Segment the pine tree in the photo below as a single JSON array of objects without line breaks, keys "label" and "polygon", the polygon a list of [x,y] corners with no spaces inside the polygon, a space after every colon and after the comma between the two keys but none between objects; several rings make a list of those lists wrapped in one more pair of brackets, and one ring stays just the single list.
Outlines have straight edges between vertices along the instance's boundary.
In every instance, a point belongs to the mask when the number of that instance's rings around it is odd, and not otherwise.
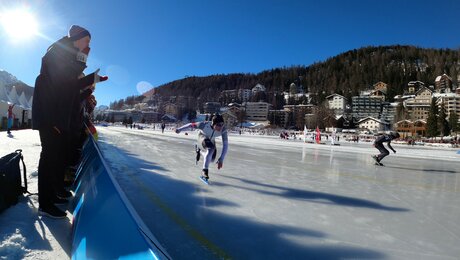
[{"label": "pine tree", "polygon": [[438,127],[439,131],[441,134],[441,136],[447,136],[450,134],[450,130],[448,121],[446,120],[447,116],[447,115],[444,102],[442,101],[440,106],[438,118]]},{"label": "pine tree", "polygon": [[436,98],[434,97],[433,96],[427,120],[426,129],[426,133],[427,137],[436,137],[438,133],[438,129],[437,125],[438,125],[437,119],[438,109],[436,103]]}]

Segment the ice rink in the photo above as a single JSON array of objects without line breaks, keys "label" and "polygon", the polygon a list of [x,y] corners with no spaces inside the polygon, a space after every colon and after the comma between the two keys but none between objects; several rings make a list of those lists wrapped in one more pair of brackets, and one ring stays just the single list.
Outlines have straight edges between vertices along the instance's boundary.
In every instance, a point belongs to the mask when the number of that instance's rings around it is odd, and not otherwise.
[{"label": "ice rink", "polygon": [[369,143],[355,144],[344,142],[337,146],[306,144],[301,141],[281,140],[276,137],[245,135],[229,135],[229,152],[224,163],[224,168],[218,171],[214,164],[210,169],[210,185],[206,186],[199,179],[202,161],[195,165],[194,155],[195,132],[177,134],[170,132],[128,129],[120,127],[99,127],[99,144],[119,183],[143,220],[174,259],[214,259],[223,258],[246,259],[460,259],[460,157],[454,149],[440,149],[417,146],[393,145],[397,152],[384,159],[385,167],[375,166],[370,156],[378,151]]}]

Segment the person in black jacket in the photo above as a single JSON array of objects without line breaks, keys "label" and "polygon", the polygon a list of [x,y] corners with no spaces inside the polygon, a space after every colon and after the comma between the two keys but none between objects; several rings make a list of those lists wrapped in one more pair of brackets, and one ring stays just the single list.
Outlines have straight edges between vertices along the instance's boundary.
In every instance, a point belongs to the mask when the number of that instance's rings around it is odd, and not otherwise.
[{"label": "person in black jacket", "polygon": [[[65,166],[65,175],[64,179],[71,180],[77,167],[79,162],[80,162],[81,152],[84,143],[87,138],[86,128],[85,124],[88,125],[87,117],[89,116],[87,112],[86,105],[86,100],[91,96],[94,91],[95,85],[92,85],[80,91],[79,96],[75,102],[72,112],[70,124],[70,131],[68,134],[66,151]],[[68,182],[63,184],[66,186],[70,186],[72,182]],[[83,73],[80,77],[84,77]]]},{"label": "person in black jacket", "polygon": [[390,148],[395,154],[397,150],[394,150],[390,143],[393,140],[400,137],[399,133],[395,132],[390,132],[390,134],[385,134],[378,136],[374,142],[374,147],[378,149],[381,153],[378,155],[373,155],[372,157],[376,162],[376,164],[383,165],[380,162],[383,158],[389,155],[389,151],[384,147],[383,143],[387,141],[388,148]]},{"label": "person in black jacket", "polygon": [[63,185],[66,149],[66,145],[71,126],[72,112],[79,103],[80,91],[98,82],[107,80],[108,77],[98,75],[99,70],[84,77],[80,77],[86,67],[86,60],[89,50],[89,45],[91,38],[89,31],[79,26],[73,25],[70,29],[68,35],[62,38],[50,46],[43,57],[40,72],[35,83],[32,112],[32,128],[39,131],[42,149],[38,169],[38,181],[39,213],[59,219],[67,215],[53,204],[67,202],[64,198],[69,197],[69,192],[64,190]]}]

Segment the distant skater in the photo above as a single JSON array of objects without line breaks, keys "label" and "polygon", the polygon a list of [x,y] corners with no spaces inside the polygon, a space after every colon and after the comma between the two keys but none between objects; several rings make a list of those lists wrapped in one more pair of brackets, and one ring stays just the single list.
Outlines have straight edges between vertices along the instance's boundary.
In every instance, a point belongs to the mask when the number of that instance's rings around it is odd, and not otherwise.
[{"label": "distant skater", "polygon": [[224,118],[220,115],[213,116],[211,121],[208,121],[196,123],[190,123],[176,129],[175,132],[179,133],[183,130],[189,128],[198,128],[199,130],[197,142],[197,156],[196,160],[198,161],[200,157],[200,152],[204,157],[203,167],[201,177],[206,183],[209,178],[209,164],[215,160],[217,152],[215,141],[215,138],[221,136],[222,138],[223,145],[221,154],[216,163],[218,169],[221,169],[228,149],[228,135],[226,127],[224,125]]},{"label": "distant skater", "polygon": [[380,155],[373,155],[372,157],[376,162],[376,164],[383,166],[381,162],[381,160],[385,157],[389,155],[389,151],[384,147],[383,143],[387,141],[387,145],[395,154],[396,152],[391,145],[391,141],[400,137],[399,133],[397,132],[390,132],[390,134],[384,134],[376,138],[375,142],[373,143],[374,147],[380,151]]}]

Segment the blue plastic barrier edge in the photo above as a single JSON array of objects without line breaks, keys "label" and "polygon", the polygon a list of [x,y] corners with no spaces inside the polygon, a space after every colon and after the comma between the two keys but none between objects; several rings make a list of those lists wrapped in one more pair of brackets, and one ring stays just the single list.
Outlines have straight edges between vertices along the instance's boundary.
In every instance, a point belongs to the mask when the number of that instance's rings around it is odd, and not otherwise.
[{"label": "blue plastic barrier edge", "polygon": [[[150,248],[156,248],[163,258],[167,259],[171,259],[171,258],[165,249],[164,249],[156,238],[147,227],[135,210],[126,195],[121,188],[115,178],[110,168],[102,155],[102,153],[97,143],[90,134],[90,136],[87,141],[92,143],[91,144],[95,149],[103,165],[109,178],[128,212],[136,223],[137,224],[139,233],[144,237],[146,242],[152,247]],[[82,166],[86,158],[85,157],[77,170],[77,180],[78,178],[78,174],[81,174]],[[75,210],[78,211],[78,204]],[[86,142],[84,150],[88,144]]]}]

